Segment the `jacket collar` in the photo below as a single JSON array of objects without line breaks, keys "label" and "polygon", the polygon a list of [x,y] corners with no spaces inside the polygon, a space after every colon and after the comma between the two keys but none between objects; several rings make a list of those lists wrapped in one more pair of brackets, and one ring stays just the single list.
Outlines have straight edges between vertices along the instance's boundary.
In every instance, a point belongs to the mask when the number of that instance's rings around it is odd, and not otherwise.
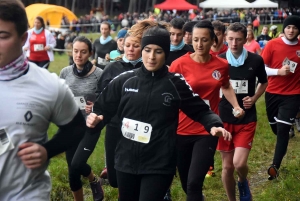
[{"label": "jacket collar", "polygon": [[140,69],[138,69],[137,74],[141,76],[148,77],[156,77],[154,78],[164,77],[168,72],[168,67],[165,65],[162,66],[159,70],[152,72],[153,71],[148,71],[145,67],[143,63]]}]

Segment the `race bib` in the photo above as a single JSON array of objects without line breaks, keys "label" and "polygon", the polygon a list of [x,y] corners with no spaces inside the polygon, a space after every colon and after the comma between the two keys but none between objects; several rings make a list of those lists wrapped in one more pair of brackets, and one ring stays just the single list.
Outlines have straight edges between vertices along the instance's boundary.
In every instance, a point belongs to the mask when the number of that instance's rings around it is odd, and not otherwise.
[{"label": "race bib", "polygon": [[80,110],[84,110],[86,105],[86,102],[83,96],[77,96],[79,97],[74,97],[75,100],[77,104],[80,109]]},{"label": "race bib", "polygon": [[100,57],[98,57],[97,62],[99,65],[107,65],[109,62],[106,60]]},{"label": "race bib", "polygon": [[5,153],[15,148],[14,147],[14,146],[11,140],[10,139],[10,138],[5,129],[0,129],[0,156]]},{"label": "race bib", "polygon": [[288,65],[290,68],[290,72],[293,73],[294,73],[297,66],[297,63],[293,61],[290,60],[286,57],[283,62],[282,65],[285,66],[283,65]]},{"label": "race bib", "polygon": [[123,118],[121,131],[124,137],[133,141],[137,141],[138,142],[147,144],[150,140],[152,131],[152,127],[151,124],[146,123],[130,119],[127,118]]},{"label": "race bib", "polygon": [[34,44],[34,51],[43,51],[44,49],[44,45],[42,44]]},{"label": "race bib", "polygon": [[248,80],[230,80],[232,86],[236,94],[247,94],[248,92]]}]

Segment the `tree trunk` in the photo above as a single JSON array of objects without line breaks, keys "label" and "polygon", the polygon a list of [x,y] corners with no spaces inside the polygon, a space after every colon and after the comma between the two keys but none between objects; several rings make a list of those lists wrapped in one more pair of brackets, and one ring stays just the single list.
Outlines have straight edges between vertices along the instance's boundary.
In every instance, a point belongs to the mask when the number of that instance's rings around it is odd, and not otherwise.
[{"label": "tree trunk", "polygon": [[147,14],[149,10],[149,0],[147,0],[146,5],[146,9],[145,10]]},{"label": "tree trunk", "polygon": [[48,4],[49,4],[49,0],[46,0],[45,3]]},{"label": "tree trunk", "polygon": [[106,0],[103,0],[103,12],[105,16],[107,14],[106,10],[107,12],[106,4]]},{"label": "tree trunk", "polygon": [[138,0],[138,13],[140,13],[141,9],[141,1],[143,0]]},{"label": "tree trunk", "polygon": [[91,6],[92,10],[95,6],[95,0],[92,0]]},{"label": "tree trunk", "polygon": [[64,7],[68,8],[68,0],[65,0],[64,5]]},{"label": "tree trunk", "polygon": [[113,16],[113,2],[114,1],[110,0],[110,13],[111,19]]},{"label": "tree trunk", "polygon": [[72,0],[72,5],[71,10],[74,14],[75,12],[75,6],[76,0]]},{"label": "tree trunk", "polygon": [[130,13],[132,12],[132,8],[133,0],[130,0],[128,10],[129,14]]},{"label": "tree trunk", "polygon": [[97,7],[100,8],[101,4],[101,0],[98,0],[98,2]]},{"label": "tree trunk", "polygon": [[156,0],[152,0],[152,8],[154,8],[155,3],[156,5]]}]

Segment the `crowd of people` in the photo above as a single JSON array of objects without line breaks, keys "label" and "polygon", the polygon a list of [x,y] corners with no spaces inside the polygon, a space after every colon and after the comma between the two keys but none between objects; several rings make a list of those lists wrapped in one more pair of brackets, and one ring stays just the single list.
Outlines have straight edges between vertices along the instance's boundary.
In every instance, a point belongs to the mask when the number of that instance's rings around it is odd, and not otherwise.
[{"label": "crowd of people", "polygon": [[[45,24],[42,18],[36,17],[33,28],[28,30],[28,22],[23,4],[18,0],[1,0],[0,5],[0,95],[2,103],[0,109],[0,200],[27,200],[38,201],[50,199],[51,183],[47,167],[51,158],[65,151],[69,174],[69,184],[75,201],[84,200],[81,176],[86,177],[89,181],[94,201],[104,200],[104,195],[99,176],[95,174],[87,162],[97,143],[102,129],[106,126],[105,143],[105,167],[100,177],[108,179],[109,185],[118,189],[120,201],[172,201],[170,188],[177,168],[182,188],[188,201],[205,201],[205,196],[202,191],[205,178],[213,175],[214,167],[214,156],[217,149],[220,153],[222,160],[222,181],[228,200],[236,201],[236,183],[241,201],[251,201],[252,197],[248,177],[248,159],[253,143],[257,123],[256,102],[264,93],[268,121],[276,139],[273,161],[266,171],[270,181],[278,178],[282,161],[286,153],[290,137],[290,131],[295,121],[300,105],[300,87],[299,82],[300,70],[296,67],[300,61],[300,16],[290,15],[283,20],[282,33],[277,33],[277,26],[268,33],[268,26],[264,26],[261,34],[255,37],[256,23],[252,22],[245,26],[243,22],[224,23],[218,20],[211,21],[206,19],[187,21],[180,17],[176,17],[167,22],[152,17],[140,20],[119,30],[115,41],[110,34],[114,31],[111,23],[104,21],[99,26],[101,36],[93,42],[83,36],[72,36],[69,40],[71,44],[70,65],[63,68],[58,76],[50,73],[46,70],[53,59],[53,50],[57,44],[53,34],[45,28]],[[53,138],[48,141],[47,132],[50,121],[58,126],[58,130]],[[236,181],[234,171],[238,177]]]}]

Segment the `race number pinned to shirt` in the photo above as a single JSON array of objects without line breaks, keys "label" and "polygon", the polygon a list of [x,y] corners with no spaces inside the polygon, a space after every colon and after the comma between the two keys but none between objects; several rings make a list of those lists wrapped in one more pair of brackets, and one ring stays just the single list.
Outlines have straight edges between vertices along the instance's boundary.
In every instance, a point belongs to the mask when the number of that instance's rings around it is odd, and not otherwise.
[{"label": "race number pinned to shirt", "polygon": [[74,97],[75,100],[77,104],[80,109],[80,110],[84,110],[86,105],[86,102],[84,97],[82,96],[77,96],[79,97]]},{"label": "race number pinned to shirt", "polygon": [[151,124],[146,123],[130,119],[126,118],[123,118],[121,131],[122,131],[123,136],[128,139],[142,143],[146,143],[145,144],[149,143],[151,136],[152,131],[152,127]]},{"label": "race number pinned to shirt", "polygon": [[0,129],[0,156],[5,153],[15,148],[14,147],[14,146],[10,138],[5,129],[1,128],[3,129]]},{"label": "race number pinned to shirt", "polygon": [[294,73],[297,66],[297,63],[293,61],[290,60],[286,57],[283,62],[282,65],[285,66],[283,65],[288,65],[290,68],[290,72],[293,73]]},{"label": "race number pinned to shirt", "polygon": [[42,44],[34,44],[34,51],[43,51],[44,49],[44,45]]},{"label": "race number pinned to shirt", "polygon": [[236,94],[247,94],[248,92],[248,80],[230,80],[232,86]]},{"label": "race number pinned to shirt", "polygon": [[99,65],[107,65],[109,62],[106,60],[100,57],[98,57],[97,62]]}]

